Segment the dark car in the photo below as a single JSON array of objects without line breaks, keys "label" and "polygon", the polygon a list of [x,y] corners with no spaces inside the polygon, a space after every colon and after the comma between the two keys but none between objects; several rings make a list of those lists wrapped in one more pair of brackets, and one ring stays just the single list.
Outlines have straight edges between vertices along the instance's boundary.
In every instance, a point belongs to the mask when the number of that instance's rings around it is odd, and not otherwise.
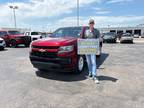
[{"label": "dark car", "polygon": [[104,44],[105,42],[109,42],[116,43],[117,39],[117,37],[116,33],[110,32],[108,33],[104,33],[103,36],[103,40]]},{"label": "dark car", "polygon": [[[76,73],[78,73],[82,72],[84,65],[84,55],[78,55],[77,52],[77,39],[78,39],[80,35],[79,35],[82,29],[82,27],[67,27],[63,28],[60,28],[55,31],[50,37],[39,40],[34,41],[31,43],[30,50],[30,60],[34,67],[40,70],[49,70],[72,71]],[[100,38],[100,34],[98,30],[96,29],[95,28],[97,35],[98,39]],[[103,42],[99,41],[100,47],[100,49],[102,48],[102,43]],[[99,50],[97,55],[100,56],[102,50]]]},{"label": "dark car", "polygon": [[23,44],[27,47],[30,45],[31,41],[31,37],[30,36],[26,36],[19,32],[20,31],[12,30],[0,30],[1,39],[2,37],[5,41],[7,46],[13,47],[17,47],[19,44]]}]

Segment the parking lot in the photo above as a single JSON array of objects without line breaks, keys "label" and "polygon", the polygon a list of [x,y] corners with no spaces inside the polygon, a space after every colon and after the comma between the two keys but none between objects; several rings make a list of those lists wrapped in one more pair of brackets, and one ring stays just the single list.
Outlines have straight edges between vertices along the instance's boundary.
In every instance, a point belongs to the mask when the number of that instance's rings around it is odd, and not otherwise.
[{"label": "parking lot", "polygon": [[0,97],[1,99],[0,104],[0,108],[143,108],[144,106],[144,47],[144,43],[126,44],[121,44],[104,44],[103,49],[103,53],[100,59],[97,60],[98,66],[98,75],[100,80],[100,84],[95,84],[91,79],[87,78],[87,69],[85,68],[83,73],[79,75],[69,73],[47,72],[40,72],[33,68],[29,60],[29,49],[21,47],[22,48],[6,48],[6,50],[0,52]]}]

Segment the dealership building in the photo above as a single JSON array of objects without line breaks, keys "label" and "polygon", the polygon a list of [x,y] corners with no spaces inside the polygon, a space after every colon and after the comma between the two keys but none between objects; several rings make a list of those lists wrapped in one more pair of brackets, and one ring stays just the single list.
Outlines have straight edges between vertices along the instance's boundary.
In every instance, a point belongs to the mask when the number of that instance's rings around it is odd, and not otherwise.
[{"label": "dealership building", "polygon": [[[143,36],[144,38],[144,24],[143,26],[135,27],[113,27],[101,28],[97,28],[99,29],[101,33],[114,32],[118,34],[125,33],[130,33],[134,35],[136,35]],[[16,28],[18,29],[12,28],[2,28],[0,29],[9,30],[17,30],[21,32],[30,31],[31,31],[31,29],[25,28]]]},{"label": "dealership building", "polygon": [[100,32],[103,33],[110,32],[114,32],[119,34],[120,33],[130,33],[135,35],[144,36],[144,27],[110,27],[106,28],[99,28]]}]

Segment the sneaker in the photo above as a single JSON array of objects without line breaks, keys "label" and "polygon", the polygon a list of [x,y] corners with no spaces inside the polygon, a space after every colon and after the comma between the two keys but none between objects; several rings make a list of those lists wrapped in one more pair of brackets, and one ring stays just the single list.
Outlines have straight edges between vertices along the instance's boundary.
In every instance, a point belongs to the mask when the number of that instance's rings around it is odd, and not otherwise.
[{"label": "sneaker", "polygon": [[94,82],[97,84],[99,84],[99,80],[95,77],[93,77]]},{"label": "sneaker", "polygon": [[93,74],[89,73],[88,77],[92,77],[92,75]]}]

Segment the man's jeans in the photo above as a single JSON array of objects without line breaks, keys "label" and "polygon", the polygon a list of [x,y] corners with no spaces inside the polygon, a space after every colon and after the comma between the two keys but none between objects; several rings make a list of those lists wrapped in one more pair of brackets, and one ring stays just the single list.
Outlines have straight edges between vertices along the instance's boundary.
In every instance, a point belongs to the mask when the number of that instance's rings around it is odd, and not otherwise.
[{"label": "man's jeans", "polygon": [[92,75],[94,78],[97,74],[97,70],[96,59],[96,55],[92,54],[90,55],[86,55],[86,58],[89,71],[89,74],[93,74]]}]

